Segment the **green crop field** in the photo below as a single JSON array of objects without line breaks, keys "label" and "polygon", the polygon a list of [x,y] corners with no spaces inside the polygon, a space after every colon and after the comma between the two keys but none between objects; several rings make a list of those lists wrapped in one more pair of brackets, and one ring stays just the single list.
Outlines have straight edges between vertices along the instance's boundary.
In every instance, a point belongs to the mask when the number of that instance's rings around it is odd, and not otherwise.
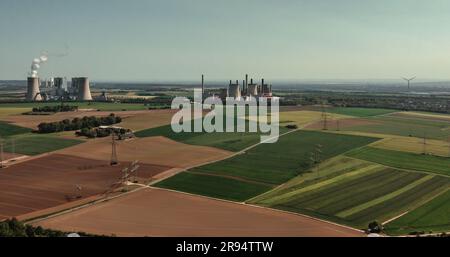
[{"label": "green crop field", "polygon": [[4,140],[4,152],[13,152],[26,155],[37,155],[43,153],[54,151],[75,145],[84,142],[80,140],[70,139],[61,138],[56,136],[47,136],[34,134],[26,134],[10,137]]},{"label": "green crop field", "polygon": [[[229,184],[231,180],[241,183],[243,182],[264,185],[266,190],[261,190],[259,193],[266,191],[272,187],[285,182],[303,172],[307,171],[312,165],[310,157],[311,152],[315,151],[318,144],[322,145],[322,154],[321,158],[326,159],[343,153],[356,147],[360,147],[376,140],[372,138],[310,131],[296,131],[281,137],[277,143],[271,144],[262,144],[244,153],[229,159],[192,169],[191,172],[195,172],[197,175],[187,177],[182,173],[173,177],[168,179],[170,186],[165,186],[180,191],[186,191],[184,183],[192,185],[192,188],[202,188],[201,194],[215,197],[228,195],[222,187],[205,187],[204,182],[200,180],[195,180],[201,175],[210,177],[214,175],[214,180],[219,181],[223,179],[224,183]],[[243,200],[248,199],[256,195],[249,195],[238,200]],[[184,180],[181,182],[178,176],[183,176]],[[245,190],[236,188],[235,190]],[[193,180],[188,182],[185,180]]]},{"label": "green crop field", "polygon": [[[64,104],[77,106],[81,109],[96,109],[102,111],[106,111],[137,110],[144,110],[148,108],[144,104],[124,103],[100,102],[66,102]],[[29,108],[30,111],[34,107],[51,106],[60,105],[60,102],[35,102],[31,103],[4,103],[0,104],[0,108]]]},{"label": "green crop field", "polygon": [[346,155],[352,157],[373,162],[382,164],[388,166],[404,169],[414,170],[437,173],[437,174],[450,175],[450,158],[446,157],[428,155],[424,155],[412,153],[389,150],[371,147],[366,147],[346,153]]},{"label": "green crop field", "polygon": [[229,178],[190,173],[188,172],[184,172],[158,183],[156,186],[163,188],[173,189],[190,193],[202,195],[234,201],[243,201],[269,190],[273,187],[258,183],[247,182]]},{"label": "green crop field", "polygon": [[347,107],[334,107],[336,108],[331,108],[327,109],[327,112],[351,116],[360,117],[365,117],[381,115],[397,112],[397,110],[390,109],[372,108],[367,108]]},{"label": "green crop field", "polygon": [[[142,130],[134,134],[138,137],[164,136],[173,140],[189,144],[207,146],[215,147],[231,151],[238,151],[246,148],[259,142],[262,134],[258,132],[251,133],[249,132],[230,132],[224,133],[188,132],[175,133],[171,128],[171,125],[166,125],[160,127]],[[289,131],[285,127],[280,127],[280,134]],[[248,120],[245,125],[248,127]]]},{"label": "green crop field", "polygon": [[18,126],[4,122],[0,121],[0,138],[3,138],[19,134],[23,134],[26,133],[31,132],[31,129]]},{"label": "green crop field", "polygon": [[303,174],[295,178],[284,185],[274,190],[250,200],[251,203],[310,215],[364,229],[370,221],[377,220],[384,221],[420,204],[424,201],[433,197],[448,186],[449,179],[444,177],[414,172],[402,171],[391,168],[343,157],[337,157],[324,163],[322,169],[315,171],[315,175],[308,173]]},{"label": "green crop field", "polygon": [[352,126],[343,128],[344,131],[353,131],[373,133],[397,135],[400,136],[408,136],[421,138],[425,137],[431,139],[447,140],[450,134],[449,130],[450,126],[450,122],[444,121],[432,121],[424,119],[393,116],[384,116],[380,117],[369,117],[365,119],[369,122],[373,122],[373,124]]},{"label": "green crop field", "polygon": [[409,234],[415,232],[433,233],[440,232],[450,232],[450,220],[449,216],[450,212],[450,190],[447,190],[446,192],[438,196],[429,202],[389,223],[385,226],[386,232],[393,235]]}]

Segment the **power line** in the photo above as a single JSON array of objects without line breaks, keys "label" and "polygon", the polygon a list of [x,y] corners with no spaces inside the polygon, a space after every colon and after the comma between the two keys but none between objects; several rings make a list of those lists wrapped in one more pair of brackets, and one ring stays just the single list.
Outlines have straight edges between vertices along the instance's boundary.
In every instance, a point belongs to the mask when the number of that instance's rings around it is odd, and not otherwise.
[{"label": "power line", "polygon": [[112,134],[112,148],[111,159],[110,164],[111,166],[116,165],[118,164],[118,160],[116,146],[115,135],[115,131],[113,130],[111,134]]}]

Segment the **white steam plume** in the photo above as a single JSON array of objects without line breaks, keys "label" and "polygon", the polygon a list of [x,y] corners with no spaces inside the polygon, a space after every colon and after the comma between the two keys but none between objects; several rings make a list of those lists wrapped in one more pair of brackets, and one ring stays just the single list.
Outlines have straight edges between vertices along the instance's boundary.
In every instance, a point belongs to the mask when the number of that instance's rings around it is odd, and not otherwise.
[{"label": "white steam plume", "polygon": [[45,52],[43,52],[39,58],[34,58],[31,65],[31,71],[30,76],[33,77],[37,77],[38,75],[38,71],[42,64],[46,62],[48,59],[48,54]]}]

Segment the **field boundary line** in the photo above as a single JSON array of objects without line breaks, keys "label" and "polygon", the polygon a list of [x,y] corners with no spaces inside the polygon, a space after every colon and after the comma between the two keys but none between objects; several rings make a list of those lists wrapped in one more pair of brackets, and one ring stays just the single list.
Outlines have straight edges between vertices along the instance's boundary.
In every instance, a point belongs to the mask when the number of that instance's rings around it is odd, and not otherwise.
[{"label": "field boundary line", "polygon": [[289,214],[306,218],[333,225],[348,229],[364,234],[366,233],[362,230],[358,229],[348,226],[336,223],[311,216],[305,214],[293,212],[262,206],[251,204],[249,204],[244,201],[245,202],[240,202],[223,199],[202,195],[185,192],[171,189],[165,188],[156,187],[148,185],[148,186],[144,188],[147,188],[166,191],[183,194],[196,197],[200,197],[208,199],[213,200],[240,205],[264,209],[274,212],[277,212]]},{"label": "field boundary line", "polygon": [[246,179],[241,177],[232,176],[220,174],[216,174],[207,172],[198,172],[189,170],[185,171],[185,172],[190,174],[204,176],[219,177],[224,178],[231,179],[244,182],[246,183],[255,184],[273,187],[277,186],[277,184],[273,184],[262,182],[251,180]]}]

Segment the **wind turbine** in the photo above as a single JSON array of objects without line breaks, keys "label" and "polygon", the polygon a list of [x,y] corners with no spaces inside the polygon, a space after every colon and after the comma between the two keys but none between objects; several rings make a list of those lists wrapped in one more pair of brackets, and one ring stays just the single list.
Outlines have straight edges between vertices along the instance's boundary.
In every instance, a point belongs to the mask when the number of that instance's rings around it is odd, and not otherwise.
[{"label": "wind turbine", "polygon": [[408,87],[408,91],[410,88],[410,82],[416,78],[417,77],[407,78],[403,77],[403,80],[407,81]]}]

